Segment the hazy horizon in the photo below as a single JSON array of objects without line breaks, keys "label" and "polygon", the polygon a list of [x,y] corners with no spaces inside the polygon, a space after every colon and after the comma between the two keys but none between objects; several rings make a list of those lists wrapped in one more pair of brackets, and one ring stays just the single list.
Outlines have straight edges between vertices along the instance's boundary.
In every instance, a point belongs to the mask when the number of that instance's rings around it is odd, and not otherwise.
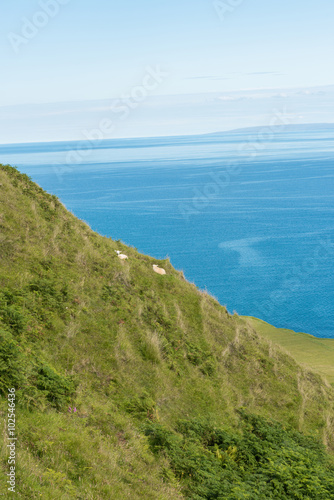
[{"label": "hazy horizon", "polygon": [[278,116],[278,123],[285,124],[333,123],[334,84],[329,86],[282,89],[271,89],[172,95],[160,96],[144,95],[137,99],[118,98],[67,102],[18,105],[0,107],[0,144],[14,144],[40,142],[76,141],[88,141],[92,142],[107,139],[193,135],[224,132],[248,127],[267,126]]}]

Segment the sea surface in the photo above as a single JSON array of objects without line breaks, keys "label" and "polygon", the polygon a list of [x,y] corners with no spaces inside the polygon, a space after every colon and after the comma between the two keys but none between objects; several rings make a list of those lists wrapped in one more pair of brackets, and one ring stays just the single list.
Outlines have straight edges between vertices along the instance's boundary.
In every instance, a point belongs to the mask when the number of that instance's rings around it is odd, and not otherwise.
[{"label": "sea surface", "polygon": [[140,251],[160,259],[169,256],[173,265],[185,273],[186,278],[213,295],[232,312],[258,317],[277,326],[305,332],[319,337],[334,338],[334,181],[333,162],[334,156],[333,125],[318,125],[242,130],[228,133],[193,136],[110,140],[91,143],[64,142],[0,146],[0,162],[15,165],[45,189],[59,197],[66,207],[100,233],[134,246]]}]

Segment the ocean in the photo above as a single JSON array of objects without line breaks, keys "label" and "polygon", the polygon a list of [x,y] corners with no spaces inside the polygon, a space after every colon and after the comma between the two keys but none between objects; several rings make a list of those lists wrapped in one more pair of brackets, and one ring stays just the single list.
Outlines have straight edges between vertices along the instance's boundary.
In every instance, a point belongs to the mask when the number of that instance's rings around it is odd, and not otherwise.
[{"label": "ocean", "polygon": [[11,145],[0,145],[0,162],[16,166],[49,192],[57,195],[65,206],[97,232],[136,247],[140,252],[162,259],[168,256],[176,269],[183,270],[186,278],[215,296],[231,312],[258,317],[276,326],[309,333],[319,337],[334,338],[333,318],[334,314],[334,177],[333,166],[334,150],[333,137],[334,127],[330,125],[314,125],[242,130],[209,135],[108,140],[91,143],[64,142]]}]

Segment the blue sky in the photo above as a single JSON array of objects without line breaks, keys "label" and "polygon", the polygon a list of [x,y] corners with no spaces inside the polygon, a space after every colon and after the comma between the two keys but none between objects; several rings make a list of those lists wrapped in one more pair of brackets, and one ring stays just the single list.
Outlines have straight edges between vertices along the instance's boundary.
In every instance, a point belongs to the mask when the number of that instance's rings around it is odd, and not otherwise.
[{"label": "blue sky", "polygon": [[[43,0],[58,3],[58,13],[53,17],[38,17],[43,1],[17,0],[4,0],[2,4],[0,53],[2,68],[0,106],[27,103],[42,103],[114,98],[119,96],[141,82],[147,67],[159,66],[169,74],[153,93],[160,95],[235,91],[249,89],[307,87],[334,84],[334,69],[332,65],[334,4],[333,0],[279,0],[223,0],[215,3],[211,0],[171,0],[167,1],[133,0]],[[14,37],[21,36],[26,20],[46,22],[31,39],[26,42]]]}]

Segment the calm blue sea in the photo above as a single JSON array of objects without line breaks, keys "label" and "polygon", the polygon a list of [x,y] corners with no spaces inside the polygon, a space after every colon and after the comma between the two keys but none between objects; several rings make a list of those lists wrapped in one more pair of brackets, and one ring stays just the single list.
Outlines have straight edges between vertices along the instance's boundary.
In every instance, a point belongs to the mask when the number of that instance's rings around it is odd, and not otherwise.
[{"label": "calm blue sea", "polygon": [[232,312],[259,317],[277,326],[307,332],[320,337],[334,337],[333,319],[334,315],[334,219],[333,126],[289,127],[275,132],[252,130],[202,136],[142,139],[110,140],[102,142],[93,149],[88,144],[68,143],[49,143],[0,146],[0,162],[15,165],[48,191],[57,195],[67,208],[101,234],[122,240],[142,252],[158,258],[169,256],[173,265],[184,272],[187,278],[215,296]]}]

